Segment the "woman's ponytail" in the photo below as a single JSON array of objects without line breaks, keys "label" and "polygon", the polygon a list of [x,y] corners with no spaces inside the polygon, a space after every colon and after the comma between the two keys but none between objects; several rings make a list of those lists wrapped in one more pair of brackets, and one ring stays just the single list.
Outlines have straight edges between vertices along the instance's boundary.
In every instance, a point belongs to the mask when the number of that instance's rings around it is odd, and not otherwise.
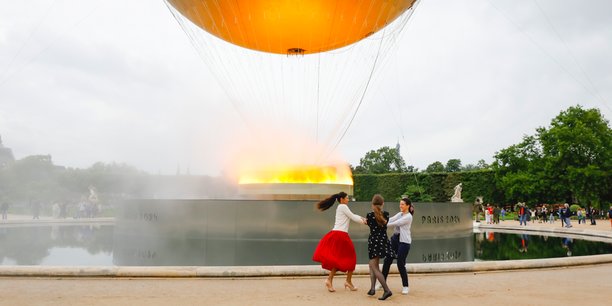
[{"label": "woman's ponytail", "polygon": [[339,192],[339,193],[332,195],[329,197],[321,201],[316,204],[316,208],[321,211],[324,211],[330,208],[336,201],[340,202],[340,199],[344,198],[348,195],[344,192]]},{"label": "woman's ponytail", "polygon": [[382,208],[381,208],[384,203],[384,198],[379,194],[377,194],[373,196],[372,200],[373,210],[376,221],[381,227],[386,225],[387,224],[387,220],[385,220],[385,219],[382,212]]}]

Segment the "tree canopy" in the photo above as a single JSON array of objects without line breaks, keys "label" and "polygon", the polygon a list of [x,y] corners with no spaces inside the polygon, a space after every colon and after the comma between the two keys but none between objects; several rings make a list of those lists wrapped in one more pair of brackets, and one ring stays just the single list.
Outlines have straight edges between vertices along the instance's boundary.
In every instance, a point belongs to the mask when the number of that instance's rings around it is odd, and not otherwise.
[{"label": "tree canopy", "polygon": [[437,161],[433,163],[427,166],[427,167],[425,170],[425,172],[429,173],[444,172],[445,169],[444,164],[443,164],[439,161]]},{"label": "tree canopy", "polygon": [[535,136],[524,136],[522,142],[501,150],[495,154],[494,168],[499,189],[504,190],[507,198],[517,201],[522,201],[584,203],[588,205],[597,204],[601,201],[608,202],[612,199],[612,181],[610,174],[612,167],[612,131],[608,123],[597,109],[584,109],[579,105],[563,111],[553,119],[549,128],[539,127]]},{"label": "tree canopy", "polygon": [[[531,204],[542,203],[576,203],[583,206],[607,207],[612,200],[612,131],[608,122],[597,109],[585,109],[578,104],[563,111],[551,120],[550,126],[537,128],[534,135],[525,135],[518,143],[502,149],[495,153],[493,162],[490,166],[482,159],[475,164],[462,165],[460,159],[449,159],[445,165],[437,160],[426,167],[422,176],[417,176],[424,182],[419,182],[416,176],[398,186],[399,190],[388,190],[389,195],[404,192],[415,197],[429,193],[437,200],[444,199],[446,190],[469,176],[472,185],[463,187],[488,195],[489,199],[504,203],[526,202]],[[385,147],[368,152],[360,161],[360,165],[355,169],[354,174],[404,173],[407,168],[397,149]],[[399,184],[386,176],[383,181],[377,188],[392,186]],[[442,182],[438,177],[446,177]]]},{"label": "tree canopy", "polygon": [[448,172],[457,172],[461,171],[462,167],[461,166],[461,160],[459,159],[449,159],[445,167],[445,171]]},{"label": "tree canopy", "polygon": [[[385,146],[376,150],[372,150],[366,153],[364,157],[360,159],[360,162],[358,166],[354,168],[354,173],[359,174],[371,174],[394,173],[398,173],[409,172],[409,169],[399,152],[399,146],[395,148],[392,148]],[[413,167],[409,168],[413,170]]]}]

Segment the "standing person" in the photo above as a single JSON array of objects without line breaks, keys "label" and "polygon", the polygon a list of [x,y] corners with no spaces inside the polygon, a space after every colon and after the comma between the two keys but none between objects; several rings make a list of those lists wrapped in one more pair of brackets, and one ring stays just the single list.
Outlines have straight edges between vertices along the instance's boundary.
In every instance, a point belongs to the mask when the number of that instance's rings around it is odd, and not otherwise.
[{"label": "standing person", "polygon": [[377,194],[372,197],[372,212],[368,213],[366,217],[367,224],[371,230],[368,239],[369,270],[370,274],[371,286],[367,294],[371,296],[375,294],[375,290],[376,280],[378,280],[384,289],[384,293],[378,300],[384,300],[392,295],[384,277],[379,268],[379,262],[381,258],[393,257],[390,243],[387,234],[387,223],[389,219],[389,213],[382,210],[384,205],[384,199],[381,195]]},{"label": "standing person", "polygon": [[500,209],[498,205],[495,205],[494,209],[493,210],[493,221],[495,224],[499,224],[500,220]]},{"label": "standing person", "polygon": [[527,225],[527,210],[524,204],[521,204],[519,207],[518,211],[519,219],[519,225]]},{"label": "standing person", "polygon": [[501,212],[501,217],[502,221],[505,221],[505,217],[506,213],[505,207],[502,207]]},{"label": "standing person", "polygon": [[67,203],[65,201],[60,204],[60,218],[65,219],[67,215]]},{"label": "standing person", "polygon": [[554,213],[552,209],[551,210],[549,214],[549,223],[553,224],[555,220],[554,217]]},{"label": "standing person", "polygon": [[79,205],[77,215],[77,219],[80,218],[85,218],[86,216],[86,211],[87,209],[85,199],[86,198],[82,197],[80,203],[79,201]]},{"label": "standing person", "polygon": [[335,292],[333,285],[333,279],[337,271],[348,272],[344,286],[352,291],[358,290],[352,283],[352,275],[356,265],[356,255],[354,245],[348,234],[349,224],[351,220],[364,224],[366,224],[365,218],[352,213],[348,206],[349,200],[348,195],[344,192],[340,192],[325,199],[316,204],[317,210],[324,211],[330,208],[336,201],[340,204],[336,208],[334,228],[321,239],[312,257],[313,261],[320,262],[323,268],[331,271],[325,282],[326,287],[329,292]]},{"label": "standing person", "polygon": [[558,215],[561,222],[561,226],[564,227],[565,219],[563,215],[563,206],[559,206],[558,209]]},{"label": "standing person", "polygon": [[7,214],[9,206],[8,202],[4,201],[0,207],[0,210],[2,214],[2,220],[7,220]]},{"label": "standing person", "polygon": [[33,218],[31,219],[41,219],[39,218],[40,210],[40,203],[37,201],[33,201],[31,205],[32,212]]},{"label": "standing person", "polygon": [[571,228],[572,226],[570,220],[571,215],[571,211],[568,203],[565,203],[562,212],[564,220],[564,221],[566,224],[566,228]]},{"label": "standing person", "polygon": [[[402,281],[403,289],[401,293],[405,295],[409,293],[409,288],[408,277],[406,269],[406,259],[410,250],[411,244],[411,226],[414,212],[414,208],[409,198],[403,198],[399,203],[400,212],[390,218],[387,224],[388,227],[394,226],[394,233],[390,240],[393,251],[397,254],[397,265]],[[394,258],[390,256],[386,256],[384,261],[383,268],[383,275],[386,281],[392,263]]]},{"label": "standing person", "polygon": [[608,216],[610,220],[611,224],[611,228],[612,226],[612,206],[610,206],[610,208],[608,212]]},{"label": "standing person", "polygon": [[589,225],[596,225],[595,216],[596,212],[594,207],[592,205],[590,208],[590,218],[591,224]]}]

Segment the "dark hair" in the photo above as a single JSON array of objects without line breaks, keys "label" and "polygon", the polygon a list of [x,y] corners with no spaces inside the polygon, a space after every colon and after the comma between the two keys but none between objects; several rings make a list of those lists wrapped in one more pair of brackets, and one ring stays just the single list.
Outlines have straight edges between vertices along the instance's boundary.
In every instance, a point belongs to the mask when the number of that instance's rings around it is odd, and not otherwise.
[{"label": "dark hair", "polygon": [[377,223],[381,226],[385,226],[387,222],[384,217],[382,211],[381,207],[384,203],[384,198],[379,194],[375,194],[372,199],[372,203],[374,215]]},{"label": "dark hair", "polygon": [[321,201],[316,204],[316,208],[321,211],[324,211],[330,208],[337,201],[341,201],[339,200],[348,196],[348,194],[344,192],[339,192],[339,193],[332,195],[329,197]]},{"label": "dark hair", "polygon": [[414,216],[414,205],[413,207],[411,200],[407,197],[405,197],[400,200],[402,201],[408,205],[409,205],[409,207],[408,211]]}]

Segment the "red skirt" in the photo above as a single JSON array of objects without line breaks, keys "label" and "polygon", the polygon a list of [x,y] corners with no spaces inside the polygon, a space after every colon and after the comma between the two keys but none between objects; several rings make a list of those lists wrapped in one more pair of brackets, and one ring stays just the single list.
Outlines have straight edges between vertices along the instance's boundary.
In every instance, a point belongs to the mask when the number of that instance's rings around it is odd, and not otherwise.
[{"label": "red skirt", "polygon": [[321,239],[312,257],[313,261],[320,262],[324,269],[329,270],[336,269],[343,272],[354,270],[356,265],[356,255],[354,245],[347,232],[332,230]]}]

